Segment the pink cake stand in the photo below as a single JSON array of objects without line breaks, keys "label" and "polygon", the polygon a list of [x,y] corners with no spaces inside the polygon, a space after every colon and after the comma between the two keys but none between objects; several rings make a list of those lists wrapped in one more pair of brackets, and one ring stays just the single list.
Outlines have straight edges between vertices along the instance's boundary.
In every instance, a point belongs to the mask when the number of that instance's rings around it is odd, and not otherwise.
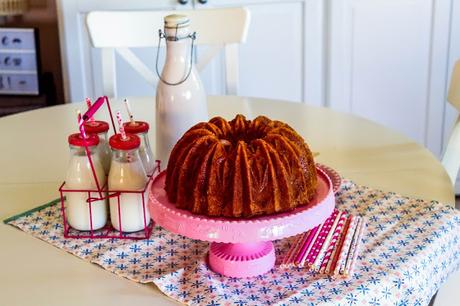
[{"label": "pink cake stand", "polygon": [[209,265],[212,270],[226,276],[239,278],[256,276],[266,273],[274,267],[275,261],[275,250],[271,241],[296,235],[306,231],[325,221],[333,213],[335,202],[331,179],[318,167],[318,185],[316,195],[309,205],[298,208],[291,212],[249,219],[214,218],[193,214],[191,212],[176,208],[174,204],[169,202],[164,188],[166,175],[164,171],[157,176],[152,183],[149,196],[149,208],[151,216],[156,223],[169,231],[194,239],[211,242],[209,253]]}]

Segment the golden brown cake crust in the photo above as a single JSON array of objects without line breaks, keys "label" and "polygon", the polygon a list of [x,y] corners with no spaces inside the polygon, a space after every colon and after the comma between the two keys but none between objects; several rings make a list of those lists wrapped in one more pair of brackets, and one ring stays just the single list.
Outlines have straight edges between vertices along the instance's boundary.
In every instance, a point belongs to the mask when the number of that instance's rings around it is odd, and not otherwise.
[{"label": "golden brown cake crust", "polygon": [[273,121],[261,115],[253,120],[246,120],[243,115],[237,115],[233,120],[227,121],[220,117],[214,117],[208,122],[202,122],[189,129],[177,143],[171,153],[167,169],[165,188],[170,201],[176,204],[178,208],[185,209],[197,214],[219,217],[241,217],[248,218],[261,215],[267,215],[292,210],[301,205],[307,204],[316,193],[317,177],[315,165],[312,154],[304,140],[288,124],[278,121]]}]

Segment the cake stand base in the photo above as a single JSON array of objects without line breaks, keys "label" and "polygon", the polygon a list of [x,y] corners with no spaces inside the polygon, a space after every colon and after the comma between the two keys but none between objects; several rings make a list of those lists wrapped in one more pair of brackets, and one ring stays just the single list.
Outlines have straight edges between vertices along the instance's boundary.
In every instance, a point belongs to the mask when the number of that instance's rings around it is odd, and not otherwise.
[{"label": "cake stand base", "polygon": [[257,276],[266,273],[275,266],[275,250],[271,241],[297,235],[315,227],[326,220],[334,210],[335,200],[331,181],[321,168],[317,168],[318,178],[318,184],[316,194],[307,205],[297,207],[294,211],[246,219],[219,218],[193,214],[189,211],[178,209],[175,204],[170,202],[164,189],[166,172],[159,173],[152,183],[149,195],[149,207],[151,216],[157,224],[172,232],[183,235],[192,239],[197,239],[211,242],[208,260],[210,268],[214,271],[226,276],[241,278]]},{"label": "cake stand base", "polygon": [[276,257],[274,247],[272,241],[262,241],[264,242],[244,243],[218,243],[214,242],[210,244],[209,259],[209,264],[212,270],[226,276],[239,278],[256,276],[266,273],[274,267]]}]

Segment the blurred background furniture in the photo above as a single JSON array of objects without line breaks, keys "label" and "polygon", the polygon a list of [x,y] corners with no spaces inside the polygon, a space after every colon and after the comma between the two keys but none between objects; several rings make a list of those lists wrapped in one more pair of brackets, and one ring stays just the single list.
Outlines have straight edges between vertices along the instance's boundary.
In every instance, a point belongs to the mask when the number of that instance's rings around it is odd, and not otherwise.
[{"label": "blurred background furniture", "polygon": [[[0,116],[7,115],[52,105],[64,103],[63,84],[62,77],[61,60],[59,46],[56,0],[0,0],[0,24],[2,28],[2,33],[11,28],[33,28],[37,30],[38,45],[36,49],[44,51],[38,54],[38,66],[41,68],[38,76],[41,90],[40,95],[0,95]],[[6,50],[0,54],[3,61],[7,55]],[[24,51],[18,48],[11,50],[19,53]],[[24,57],[29,54],[23,53]]]},{"label": "blurred background furniture", "polygon": [[[457,119],[451,133],[444,155],[442,159],[442,163],[445,168],[451,179],[453,184],[455,185],[456,180],[460,166],[460,115],[458,115]],[[460,59],[455,64],[452,70],[450,87],[449,88],[447,101],[460,113]]]},{"label": "blurred background furniture", "polygon": [[[442,159],[442,163],[451,180],[452,184],[455,185],[458,174],[458,171],[460,167],[460,116],[459,114],[452,131],[444,155]],[[442,286],[436,295],[433,305],[442,306],[457,305],[460,298],[460,293],[459,289],[460,281],[460,271],[458,271],[448,279],[447,283]],[[451,81],[448,93],[448,102],[460,113],[460,60],[457,60],[452,70],[451,77]]]},{"label": "blurred background furniture", "polygon": [[[176,11],[94,11],[87,15],[87,25],[93,48],[101,48],[102,76],[102,82],[103,94],[112,97],[118,97],[115,53],[119,56],[135,70],[150,86],[151,92],[155,92],[158,79],[157,75],[142,62],[130,48],[155,47],[159,45],[159,36],[153,29],[163,29],[165,16],[177,13]],[[246,40],[250,20],[249,11],[243,8],[229,8],[227,9],[201,10],[190,10],[183,12],[192,20],[191,31],[198,33],[195,45],[208,47],[205,53],[198,56],[195,64],[198,71],[202,70],[223,48],[225,61],[225,94],[237,95],[238,77],[238,45]],[[161,62],[158,68],[161,72]]]},{"label": "blurred background furniture", "polygon": [[7,16],[18,15],[22,14],[27,11],[28,5],[28,0],[0,0],[0,16]]}]

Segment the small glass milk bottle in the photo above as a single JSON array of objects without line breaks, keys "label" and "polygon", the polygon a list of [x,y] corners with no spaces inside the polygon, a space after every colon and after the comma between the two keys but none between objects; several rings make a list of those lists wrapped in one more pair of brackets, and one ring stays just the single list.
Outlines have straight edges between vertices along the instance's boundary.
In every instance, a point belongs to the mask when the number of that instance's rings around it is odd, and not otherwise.
[{"label": "small glass milk bottle", "polygon": [[95,120],[96,121],[88,121],[84,123],[84,129],[87,134],[94,134],[99,137],[98,154],[103,167],[106,174],[110,173],[109,172],[111,160],[111,152],[110,148],[108,144],[107,134],[109,129],[109,125],[108,122]]},{"label": "small glass milk bottle", "polygon": [[[142,161],[139,155],[140,138],[132,134],[127,134],[124,140],[121,134],[117,134],[110,137],[109,143],[113,151],[111,165],[108,180],[109,189],[111,193],[118,191],[140,191],[144,189],[148,180]],[[147,205],[148,199],[147,191],[144,195],[144,202],[142,199],[142,193],[137,193],[121,192],[119,197],[116,196],[110,197],[110,210],[112,226],[118,231],[127,232],[135,232],[143,229],[150,224],[150,216]]]},{"label": "small glass milk bottle", "polygon": [[139,154],[143,164],[144,168],[146,171],[147,175],[152,175],[154,171],[155,167],[155,162],[150,145],[148,137],[149,125],[147,122],[139,121],[132,121],[130,122],[125,122],[123,125],[125,132],[131,134],[136,134],[140,139],[141,143],[139,149]]},{"label": "small glass milk bottle", "polygon": [[[69,136],[68,140],[70,148],[70,160],[65,180],[66,188],[72,190],[95,190],[95,192],[66,192],[66,215],[68,224],[75,229],[83,231],[96,230],[104,227],[107,221],[107,203],[105,199],[88,202],[88,195],[92,198],[100,198],[100,193],[96,192],[97,186],[85,148],[84,141],[80,133],[76,133]],[[100,189],[102,189],[106,181],[106,177],[102,166],[96,153],[99,139],[96,135],[89,135],[86,140]]]},{"label": "small glass milk bottle", "polygon": [[164,17],[164,33],[160,33],[160,39],[165,38],[166,42],[166,57],[164,66],[160,76],[158,65],[158,53],[157,56],[157,73],[160,79],[157,86],[156,97],[156,133],[155,140],[156,158],[166,165],[171,151],[173,147],[179,139],[189,128],[198,123],[208,120],[207,99],[200,77],[193,64],[193,43],[195,39],[195,33],[190,33],[190,21],[187,16],[174,14]]}]

